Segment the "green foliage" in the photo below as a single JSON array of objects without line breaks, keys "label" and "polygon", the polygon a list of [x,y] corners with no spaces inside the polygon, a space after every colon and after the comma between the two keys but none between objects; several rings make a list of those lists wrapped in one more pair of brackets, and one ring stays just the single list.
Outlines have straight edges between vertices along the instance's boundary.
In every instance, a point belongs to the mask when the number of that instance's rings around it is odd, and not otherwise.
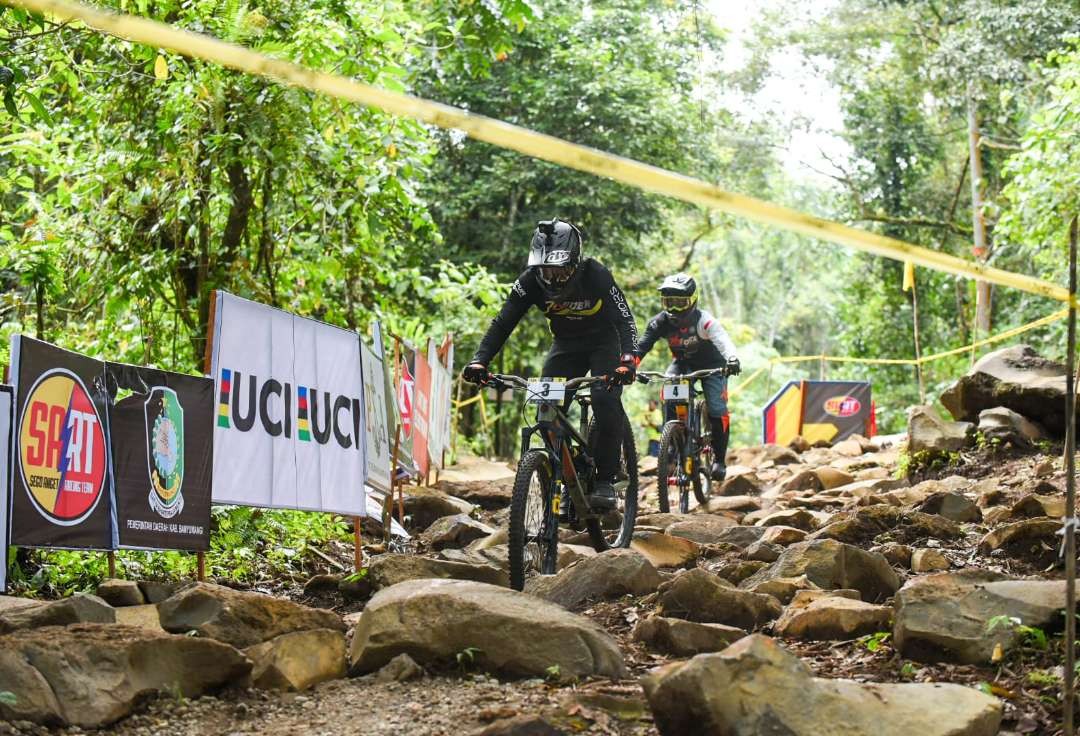
[{"label": "green foliage", "polygon": [[1022,646],[1039,650],[1045,650],[1048,646],[1048,639],[1045,631],[1040,628],[1024,625],[1020,618],[1006,615],[999,615],[991,618],[987,621],[986,628],[987,633],[991,633],[996,630],[1002,629],[1016,633]]},{"label": "green foliage", "polygon": [[545,679],[550,682],[559,682],[561,679],[561,668],[559,664],[553,664],[545,669]]},{"label": "green foliage", "polygon": [[877,652],[891,637],[891,632],[880,631],[860,638],[859,642],[871,653]]},{"label": "green foliage", "polygon": [[13,693],[9,691],[0,691],[0,704],[6,705],[10,707],[16,706],[18,702],[18,697]]},{"label": "green foliage", "polygon": [[[350,546],[352,537],[345,519],[331,514],[255,509],[246,507],[214,507],[212,514],[211,545],[206,557],[208,576],[248,584],[262,580],[305,579],[325,563],[310,553],[310,549],[324,549],[335,542]],[[70,595],[75,592],[93,592],[109,572],[105,553],[56,550],[29,550],[29,564],[24,570],[11,558],[11,587],[16,592],[50,597]],[[116,553],[117,568],[121,576],[134,579],[190,580],[196,576],[196,560],[194,554],[178,552],[145,552],[124,550]]]},{"label": "green foliage", "polygon": [[455,657],[458,667],[463,673],[469,671],[475,665],[478,655],[482,654],[483,650],[479,648],[470,646],[465,648],[456,654]]}]

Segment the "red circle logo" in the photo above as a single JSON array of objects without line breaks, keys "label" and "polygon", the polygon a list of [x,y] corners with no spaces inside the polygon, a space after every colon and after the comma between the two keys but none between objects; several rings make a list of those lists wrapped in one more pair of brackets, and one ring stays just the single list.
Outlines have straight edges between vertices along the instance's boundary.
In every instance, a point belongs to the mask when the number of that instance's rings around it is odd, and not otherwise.
[{"label": "red circle logo", "polygon": [[73,373],[64,369],[53,369],[41,375],[30,390],[22,409],[19,439],[19,464],[24,486],[31,501],[40,514],[55,525],[68,526],[79,524],[91,514],[102,496],[107,462],[105,438],[101,418],[83,382]]}]

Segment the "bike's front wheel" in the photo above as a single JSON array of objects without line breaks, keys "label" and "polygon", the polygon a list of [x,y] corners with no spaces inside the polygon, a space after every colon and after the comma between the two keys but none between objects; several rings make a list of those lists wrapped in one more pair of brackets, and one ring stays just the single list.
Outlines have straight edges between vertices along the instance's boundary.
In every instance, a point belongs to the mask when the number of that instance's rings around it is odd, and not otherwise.
[{"label": "bike's front wheel", "polygon": [[677,489],[682,496],[682,484],[680,480],[683,476],[682,467],[685,442],[685,425],[681,422],[674,420],[665,423],[659,445],[657,471],[657,490],[660,513],[670,513],[669,491],[673,488]]},{"label": "bike's front wheel", "polygon": [[558,518],[553,505],[555,496],[552,467],[548,455],[542,451],[536,450],[527,453],[520,459],[513,487],[509,519],[508,539],[511,587],[516,590],[523,590],[526,578],[530,573],[553,574],[557,566]]},{"label": "bike's front wheel", "polygon": [[[591,518],[587,520],[586,525],[594,548],[599,552],[614,548],[626,548],[630,546],[637,515],[638,499],[638,458],[632,430],[628,419],[623,412],[622,417],[621,446],[618,476],[615,483],[616,495],[617,526],[611,529],[605,529],[602,518]],[[593,422],[588,437],[590,450],[595,458],[595,449],[600,441],[611,441],[606,438],[602,439]]]}]

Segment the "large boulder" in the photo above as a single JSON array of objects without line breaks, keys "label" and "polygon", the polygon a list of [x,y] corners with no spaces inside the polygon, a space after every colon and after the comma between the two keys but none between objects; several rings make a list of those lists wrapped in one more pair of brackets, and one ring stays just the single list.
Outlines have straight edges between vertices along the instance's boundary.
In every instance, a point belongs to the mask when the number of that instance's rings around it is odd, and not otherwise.
[{"label": "large boulder", "polygon": [[944,661],[975,664],[990,663],[995,646],[999,644],[1005,649],[1016,644],[1019,637],[1013,618],[1025,626],[1044,628],[1060,625],[1065,602],[1065,581],[1017,580],[987,571],[970,569],[959,572],[931,574],[910,580],[897,594],[894,630],[894,644],[903,657],[929,662]]},{"label": "large boulder", "polygon": [[701,553],[700,545],[691,540],[680,537],[674,537],[663,533],[650,531],[636,531],[633,535],[630,548],[642,554],[656,568],[671,567],[677,568],[686,566],[694,562]]},{"label": "large boulder", "polygon": [[774,624],[774,631],[780,636],[818,640],[844,640],[888,630],[893,611],[891,607],[866,603],[860,600],[857,591],[827,591],[806,590],[797,592],[783,614]]},{"label": "large boulder", "polygon": [[1051,548],[1055,548],[1055,540],[1061,527],[1061,520],[1047,517],[1038,517],[1019,520],[999,527],[985,535],[979,542],[978,548],[981,553],[986,554],[1002,548],[1017,549],[1025,545],[1032,545],[1039,547],[1044,543],[1048,544]]},{"label": "large boulder", "polygon": [[221,586],[205,583],[195,583],[158,605],[161,625],[168,632],[182,634],[195,630],[202,636],[218,640],[239,648],[249,647],[290,632],[314,629],[331,629],[344,632],[345,626],[340,616],[328,610],[311,608],[283,599],[257,593],[237,591]]},{"label": "large boulder", "polygon": [[941,402],[956,419],[968,422],[975,422],[983,410],[1004,406],[1041,425],[1058,437],[1064,434],[1065,418],[1066,370],[1062,364],[1040,357],[1031,346],[1019,345],[992,352],[977,361],[970,371],[940,396]]},{"label": "large boulder", "polygon": [[776,618],[782,613],[782,607],[778,600],[769,595],[755,593],[737,588],[727,581],[699,567],[677,576],[660,587],[658,601],[662,616],[678,618],[704,623],[719,623],[746,629],[752,629]]},{"label": "large boulder", "polygon": [[526,586],[526,592],[568,608],[573,608],[588,600],[617,598],[626,595],[643,595],[654,592],[663,581],[656,569],[645,556],[632,549],[615,549],[581,560],[555,575],[542,575],[530,579]]},{"label": "large boulder", "polygon": [[1005,406],[981,411],[978,417],[978,430],[988,440],[995,440],[1001,444],[1008,443],[1021,447],[1030,447],[1039,441],[1048,438],[1048,433],[1041,426]]},{"label": "large boulder", "polygon": [[368,575],[376,591],[408,580],[434,578],[468,580],[498,585],[509,586],[509,577],[506,571],[494,565],[434,559],[404,554],[388,554],[375,558],[368,569]]},{"label": "large boulder", "polygon": [[668,526],[665,531],[669,535],[691,540],[699,544],[713,544],[722,540],[723,530],[733,527],[738,523],[728,517],[710,514],[699,514],[686,517],[682,520]]},{"label": "large boulder", "polygon": [[873,602],[890,596],[899,588],[900,580],[897,574],[882,555],[866,551],[854,546],[829,539],[797,543],[786,548],[778,560],[768,568],[757,573],[741,583],[743,589],[753,589],[767,580],[805,576],[807,581],[825,590],[846,589],[858,590],[865,601]]},{"label": "large boulder", "polygon": [[959,451],[968,445],[974,432],[974,425],[969,422],[952,422],[944,420],[931,405],[913,407],[909,415],[908,424],[908,451],[913,454],[921,452],[940,453]]},{"label": "large boulder", "polygon": [[748,634],[740,628],[719,624],[701,623],[653,615],[639,620],[632,633],[633,640],[643,642],[650,650],[679,657],[689,657],[700,653],[721,651],[732,643]]},{"label": "large boulder", "polygon": [[97,596],[113,607],[135,606],[147,603],[138,581],[119,579],[106,579],[99,584],[96,591]]},{"label": "large boulder", "polygon": [[80,623],[114,623],[116,619],[116,610],[96,596],[77,594],[68,598],[45,603],[35,603],[8,607],[0,613],[0,635],[22,629],[29,629],[50,626],[63,626]]},{"label": "large boulder", "polygon": [[451,662],[463,651],[471,651],[473,667],[507,676],[544,677],[556,666],[561,677],[570,678],[598,675],[622,679],[627,674],[622,655],[614,639],[594,623],[559,606],[524,593],[476,582],[443,580],[413,580],[377,592],[365,608],[353,633],[350,652],[351,674],[363,674],[377,670],[399,654],[406,653],[422,664]]},{"label": "large boulder", "polygon": [[10,721],[23,720],[55,726],[73,725],[82,728],[100,728],[127,716],[148,693],[165,692],[175,696],[196,697],[207,691],[244,678],[251,669],[251,661],[231,646],[209,639],[170,635],[117,624],[79,624],[66,627],[47,626],[0,636],[0,690],[14,694],[11,700],[0,700],[0,719]]},{"label": "large boulder", "polygon": [[286,691],[301,691],[323,681],[344,677],[346,670],[345,656],[346,652],[345,635],[339,631],[327,629],[311,629],[282,635],[243,650],[254,665],[250,677],[253,686],[262,689]]},{"label": "large boulder", "polygon": [[699,734],[714,736],[888,736],[991,736],[997,734],[1003,711],[998,699],[962,685],[930,683],[890,684],[866,683],[813,677],[809,667],[766,636],[754,635],[743,638],[720,653],[701,655],[651,671],[642,681],[659,732],[664,736]]},{"label": "large boulder", "polygon": [[483,480],[454,482],[443,480],[433,486],[435,490],[441,491],[448,496],[460,499],[475,505],[485,510],[497,510],[508,507],[511,501],[514,477],[510,476],[496,480]]},{"label": "large boulder", "polygon": [[982,515],[976,503],[961,493],[948,491],[939,491],[930,494],[922,502],[920,510],[925,513],[938,515],[944,518],[959,523],[981,521]]},{"label": "large boulder", "polygon": [[466,501],[431,489],[412,488],[405,492],[403,502],[404,509],[407,519],[407,527],[411,530],[424,530],[437,520],[444,517],[459,514],[471,516],[476,507]]},{"label": "large boulder", "polygon": [[456,514],[438,519],[429,526],[420,536],[420,540],[428,548],[432,550],[440,550],[446,548],[460,548],[468,545],[475,540],[484,538],[495,533],[495,529],[464,514]]}]

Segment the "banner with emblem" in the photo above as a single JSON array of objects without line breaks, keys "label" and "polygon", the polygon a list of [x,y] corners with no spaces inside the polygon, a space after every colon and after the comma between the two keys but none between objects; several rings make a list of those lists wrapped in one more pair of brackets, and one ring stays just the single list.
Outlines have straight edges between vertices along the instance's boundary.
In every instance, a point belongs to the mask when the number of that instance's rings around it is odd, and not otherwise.
[{"label": "banner with emblem", "polygon": [[168,549],[196,551],[209,549],[209,537],[213,446],[214,384],[211,379],[122,364],[106,363],[106,372],[112,404],[109,413],[117,519],[118,545],[125,548]]},{"label": "banner with emblem", "polygon": [[105,388],[104,363],[25,336],[17,335],[12,338],[11,369],[15,401],[15,423],[11,467],[12,481],[9,542],[14,545],[106,550],[112,548],[111,501],[112,478],[109,470],[107,420],[108,397]]},{"label": "banner with emblem", "polygon": [[7,517],[11,486],[11,453],[13,445],[13,387],[6,385],[0,385],[0,595],[6,590],[7,553],[8,545],[7,539],[8,535]]}]

